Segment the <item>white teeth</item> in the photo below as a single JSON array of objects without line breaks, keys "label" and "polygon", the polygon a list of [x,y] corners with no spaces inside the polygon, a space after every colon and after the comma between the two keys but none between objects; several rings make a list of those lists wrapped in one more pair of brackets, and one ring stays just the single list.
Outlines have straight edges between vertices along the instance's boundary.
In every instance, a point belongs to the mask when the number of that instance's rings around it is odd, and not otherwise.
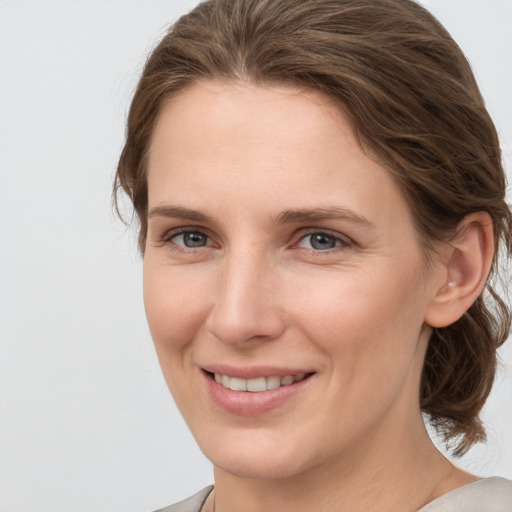
[{"label": "white teeth", "polygon": [[247,385],[248,381],[245,379],[233,377],[230,377],[230,389],[234,391],[247,391]]},{"label": "white teeth", "polygon": [[291,385],[294,381],[294,377],[290,375],[288,375],[281,378],[281,385],[284,386]]},{"label": "white teeth", "polygon": [[266,385],[266,381],[265,377],[259,377],[261,378],[248,379],[247,382],[247,391],[253,392],[257,392],[264,391],[267,389]]},{"label": "white teeth", "polygon": [[215,373],[214,376],[214,380],[226,388],[235,391],[239,391],[260,392],[278,388],[282,386],[287,386],[305,379],[305,374],[301,373],[296,375],[287,375],[282,377],[278,376],[261,377],[250,379],[246,379],[228,376],[223,374]]},{"label": "white teeth", "polygon": [[279,388],[281,385],[281,381],[280,377],[276,376],[266,377],[266,385],[267,389],[272,389]]}]

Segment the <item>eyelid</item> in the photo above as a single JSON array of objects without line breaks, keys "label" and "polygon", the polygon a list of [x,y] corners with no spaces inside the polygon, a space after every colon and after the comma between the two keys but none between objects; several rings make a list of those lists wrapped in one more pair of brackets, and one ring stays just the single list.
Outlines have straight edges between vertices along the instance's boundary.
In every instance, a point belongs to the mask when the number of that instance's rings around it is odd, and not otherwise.
[{"label": "eyelid", "polygon": [[[327,254],[334,251],[349,248],[357,244],[349,237],[339,232],[329,229],[314,227],[301,229],[293,235],[294,242],[290,245],[298,249],[318,254],[323,253]],[[160,238],[160,241],[177,251],[191,252],[195,252],[216,246],[215,237],[211,234],[210,230],[200,226],[186,225],[172,228],[164,232]],[[298,247],[299,243],[306,238],[316,234],[322,234],[333,238],[338,242],[336,246],[330,249],[320,250],[312,248]],[[181,234],[190,233],[199,233],[207,237],[208,243],[204,246],[194,248],[190,248],[172,243],[173,238]]]},{"label": "eyelid", "polygon": [[[196,226],[181,226],[167,230],[160,238],[161,243],[168,247],[171,250],[178,253],[197,253],[209,249],[215,248],[216,245],[214,237],[210,234],[209,230]],[[185,233],[197,233],[207,237],[207,245],[196,247],[189,247],[172,242],[174,238]]]},{"label": "eyelid", "polygon": [[329,229],[315,228],[308,228],[305,230],[301,230],[297,237],[297,241],[292,245],[298,246],[298,244],[306,238],[313,235],[318,234],[326,235],[336,240],[340,244],[330,249],[320,250],[311,249],[300,247],[297,248],[302,249],[316,253],[328,253],[337,250],[351,247],[355,245],[355,243],[351,238],[346,235],[340,233]]},{"label": "eyelid", "polygon": [[161,239],[163,241],[169,241],[173,238],[181,234],[186,233],[199,233],[204,235],[211,239],[213,238],[206,229],[195,226],[179,226],[181,227],[172,228],[167,230],[162,234]]}]

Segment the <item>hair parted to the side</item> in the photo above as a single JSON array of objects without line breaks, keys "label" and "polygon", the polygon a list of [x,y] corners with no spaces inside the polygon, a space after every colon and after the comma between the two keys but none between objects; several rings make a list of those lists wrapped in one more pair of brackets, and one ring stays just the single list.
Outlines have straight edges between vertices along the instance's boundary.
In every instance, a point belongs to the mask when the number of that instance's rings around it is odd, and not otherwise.
[{"label": "hair parted to the side", "polygon": [[413,212],[419,236],[427,252],[436,242],[449,240],[460,221],[471,212],[487,211],[493,220],[496,252],[486,289],[461,319],[447,327],[434,329],[426,356],[420,393],[421,407],[458,456],[486,435],[478,415],[491,389],[496,371],[497,349],[506,339],[510,326],[510,310],[493,286],[498,268],[498,254],[508,260],[512,252],[512,214],[505,201],[506,184],[496,130],[488,114],[468,62],[449,34],[430,13],[411,0],[208,0],[177,21],[149,56],[132,102],[128,118],[126,142],[119,161],[113,197],[123,190],[131,199],[140,221],[139,246],[143,253],[147,231],[147,155],[154,127],[163,105],[182,90],[203,79],[246,81],[261,85],[282,83],[319,91],[336,103],[349,119],[359,139],[397,179]]}]

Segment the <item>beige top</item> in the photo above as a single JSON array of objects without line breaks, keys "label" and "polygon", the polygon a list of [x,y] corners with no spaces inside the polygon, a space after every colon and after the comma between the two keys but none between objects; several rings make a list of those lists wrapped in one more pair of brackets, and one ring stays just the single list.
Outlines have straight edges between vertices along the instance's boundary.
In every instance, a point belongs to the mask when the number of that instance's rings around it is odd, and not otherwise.
[{"label": "beige top", "polygon": [[[438,498],[421,508],[418,512],[512,512],[512,481],[498,477],[492,477],[479,480],[454,490]],[[154,512],[200,512],[209,494],[213,490],[213,486],[209,486],[193,496],[174,505],[159,510]]]}]

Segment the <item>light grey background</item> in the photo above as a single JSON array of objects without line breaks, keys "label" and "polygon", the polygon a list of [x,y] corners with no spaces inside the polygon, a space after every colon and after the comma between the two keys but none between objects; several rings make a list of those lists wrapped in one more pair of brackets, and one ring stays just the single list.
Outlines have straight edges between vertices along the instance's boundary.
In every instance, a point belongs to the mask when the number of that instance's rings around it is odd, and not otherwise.
[{"label": "light grey background", "polygon": [[[210,464],[203,458],[175,408],[161,376],[145,322],[141,294],[141,262],[136,252],[135,236],[114,219],[110,207],[111,180],[122,141],[127,106],[146,54],[171,21],[196,3],[192,0],[84,0],[80,1],[0,0],[0,512],[145,512],[176,501],[211,482]],[[501,136],[509,176],[512,168],[512,63],[512,0],[432,0],[424,2],[447,26],[469,57]],[[470,452],[461,463],[480,475],[498,474],[512,478],[512,350],[510,341],[502,352],[503,367],[484,415],[489,428],[489,443]]]}]

